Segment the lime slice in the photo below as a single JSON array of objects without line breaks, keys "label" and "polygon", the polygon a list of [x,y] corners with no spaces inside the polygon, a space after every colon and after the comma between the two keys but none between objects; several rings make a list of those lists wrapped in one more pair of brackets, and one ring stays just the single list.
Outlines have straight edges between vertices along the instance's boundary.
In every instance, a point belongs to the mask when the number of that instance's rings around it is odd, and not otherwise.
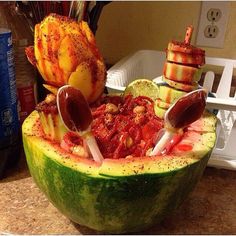
[{"label": "lime slice", "polygon": [[146,79],[137,79],[130,83],[126,88],[124,92],[124,96],[126,96],[130,94],[134,97],[141,96],[146,96],[152,99],[153,100],[157,99],[159,94],[159,87],[157,84],[150,80]]},{"label": "lime slice", "polygon": [[154,106],[154,110],[156,117],[157,115],[160,119],[164,119],[165,112],[168,110],[160,107],[156,104]]}]

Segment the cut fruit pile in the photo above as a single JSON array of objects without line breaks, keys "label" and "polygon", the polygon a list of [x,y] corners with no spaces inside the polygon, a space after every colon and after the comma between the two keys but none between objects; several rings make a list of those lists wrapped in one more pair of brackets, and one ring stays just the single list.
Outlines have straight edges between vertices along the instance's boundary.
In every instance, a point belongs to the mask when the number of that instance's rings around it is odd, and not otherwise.
[{"label": "cut fruit pile", "polygon": [[[144,96],[149,98],[154,101],[154,112],[157,117],[163,119],[166,112],[178,99],[186,95],[190,91],[196,90],[198,86],[198,82],[200,78],[201,70],[201,65],[203,65],[205,59],[203,50],[190,45],[190,40],[192,32],[192,27],[188,27],[184,42],[175,42],[173,41],[169,43],[167,53],[167,62],[165,63],[163,75],[161,84],[157,84],[152,81],[144,79],[136,80],[129,84],[124,92],[124,97],[131,94],[133,98],[140,96]],[[73,109],[67,110],[67,106],[63,106],[60,108],[59,104],[55,104],[55,95],[51,94],[41,103],[37,107],[43,130],[47,139],[61,143],[61,147],[64,147],[64,135],[66,134],[66,130],[63,124],[66,121],[73,121],[73,126],[78,123],[84,122],[87,124],[88,119],[86,115],[80,112],[86,107],[82,106],[85,102],[79,106],[80,103],[83,96],[79,91],[73,89],[74,92],[81,94],[78,98],[72,93],[67,94],[66,98],[69,99],[66,104],[70,107],[73,105]],[[84,152],[88,151],[86,156],[89,156],[88,146],[88,142],[87,138],[83,145],[79,145],[80,150]],[[115,158],[121,158],[131,154],[128,152],[122,152],[126,154],[122,155],[121,156],[120,151],[114,156],[114,147],[111,152]],[[100,133],[104,134],[104,129],[102,132],[100,129],[103,119],[95,128],[95,134],[98,129],[99,133],[96,138],[100,137]],[[115,117],[122,115],[122,108],[118,113],[113,115],[109,114],[109,121]],[[59,111],[61,117],[59,117],[58,108],[61,112],[65,107],[66,111],[61,113],[66,115],[62,115]],[[78,129],[68,129],[76,133]],[[119,147],[120,140],[115,146]],[[71,87],[71,92],[73,87],[66,85],[67,88]],[[154,145],[153,142],[151,147],[147,146],[151,149]],[[86,110],[89,110],[87,102]],[[120,123],[124,122],[124,116]],[[137,126],[134,130],[140,130]],[[144,148],[142,149],[145,150],[144,156],[147,150]],[[130,138],[130,133],[126,139]],[[100,150],[96,148],[96,153]],[[115,127],[113,119],[113,128]],[[110,122],[107,121],[105,126]],[[183,113],[182,109],[179,113]],[[132,136],[132,141],[135,139]],[[132,120],[130,117],[129,122]],[[77,134],[81,137],[80,133]],[[110,146],[107,143],[106,146]],[[101,161],[103,158],[99,158]],[[75,101],[77,105],[75,106]]]},{"label": "cut fruit pile", "polygon": [[56,142],[60,142],[67,131],[63,123],[58,114],[58,111],[56,103],[56,96],[53,94],[48,94],[45,99],[45,100],[38,104],[37,103],[36,109],[39,115],[40,119],[40,123],[41,123],[45,138],[52,141]]},{"label": "cut fruit pile", "polygon": [[166,55],[167,60],[164,65],[162,81],[166,83],[160,85],[159,97],[156,101],[155,112],[158,117],[163,118],[166,111],[176,100],[184,95],[188,92],[192,91],[198,88],[198,82],[201,77],[202,70],[201,66],[205,65],[205,51],[199,48],[193,47],[190,43],[193,27],[189,26],[187,29],[184,42],[179,42],[173,41],[168,44]]},{"label": "cut fruit pile", "polygon": [[59,88],[64,85],[68,84],[80,90],[89,103],[96,101],[104,91],[106,76],[106,67],[103,59],[97,47],[95,38],[86,21],[77,22],[67,17],[52,13],[45,17],[43,21],[35,25],[34,33],[35,32],[34,46],[30,46],[26,48],[26,54],[30,63],[36,67],[45,82],[44,87],[51,92],[56,95]]}]

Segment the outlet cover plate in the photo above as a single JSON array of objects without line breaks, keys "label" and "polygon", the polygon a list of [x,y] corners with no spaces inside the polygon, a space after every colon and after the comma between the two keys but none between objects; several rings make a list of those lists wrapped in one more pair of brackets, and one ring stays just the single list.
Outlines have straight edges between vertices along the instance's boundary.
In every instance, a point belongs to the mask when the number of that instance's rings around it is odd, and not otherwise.
[{"label": "outlet cover plate", "polygon": [[[229,15],[230,3],[231,2],[217,1],[203,1],[202,4],[201,9],[201,13],[199,23],[197,38],[196,43],[199,46],[211,47],[218,48],[223,48],[224,46],[224,42],[227,25]],[[209,21],[208,17],[208,11],[211,9],[220,9],[221,13],[221,16],[219,20],[213,22]],[[212,25],[217,26],[218,30],[217,36],[212,38],[208,37],[205,36],[204,32],[207,26]]]}]

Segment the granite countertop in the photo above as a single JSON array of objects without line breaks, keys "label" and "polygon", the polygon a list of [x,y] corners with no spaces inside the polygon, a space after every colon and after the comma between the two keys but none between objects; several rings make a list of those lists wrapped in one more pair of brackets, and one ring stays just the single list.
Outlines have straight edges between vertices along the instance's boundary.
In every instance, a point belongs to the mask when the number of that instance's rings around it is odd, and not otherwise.
[{"label": "granite countertop", "polygon": [[[160,224],[140,234],[232,234],[236,234],[236,171],[223,170],[207,167],[200,181],[194,190],[185,201],[180,208]],[[34,183],[30,175],[26,165],[24,156],[22,153],[19,165],[14,169],[7,173],[7,177],[0,181],[0,234],[6,233],[15,234],[99,234],[99,233],[73,223],[59,212],[45,197],[40,191]]]}]

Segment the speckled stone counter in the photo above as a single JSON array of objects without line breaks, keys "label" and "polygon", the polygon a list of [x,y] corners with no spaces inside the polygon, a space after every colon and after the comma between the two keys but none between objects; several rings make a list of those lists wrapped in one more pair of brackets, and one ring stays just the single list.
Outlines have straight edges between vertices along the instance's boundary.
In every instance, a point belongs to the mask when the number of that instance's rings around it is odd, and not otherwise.
[{"label": "speckled stone counter", "polygon": [[[236,171],[221,170],[208,167],[205,171],[203,176],[193,192],[189,196],[178,210],[166,219],[160,224],[144,232],[140,232],[140,234],[236,234]],[[29,173],[23,157],[18,167],[7,173],[8,177],[0,181],[0,233],[23,234],[99,234],[99,233],[73,223],[61,214],[45,197],[35,185]]]}]

